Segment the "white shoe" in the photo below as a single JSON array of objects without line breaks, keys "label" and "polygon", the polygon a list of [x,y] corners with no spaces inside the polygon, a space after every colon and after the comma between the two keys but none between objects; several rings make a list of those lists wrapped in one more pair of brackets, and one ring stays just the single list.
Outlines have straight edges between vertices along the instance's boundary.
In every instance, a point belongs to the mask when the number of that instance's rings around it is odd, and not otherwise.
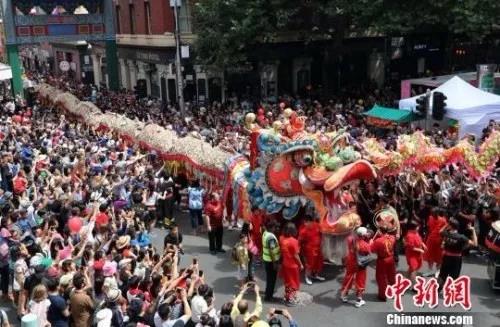
[{"label": "white shoe", "polygon": [[434,275],[436,273],[431,270],[428,271],[421,274],[423,278],[424,277],[430,277]]},{"label": "white shoe", "polygon": [[347,296],[342,296],[341,294],[340,298],[343,303],[347,303],[348,301],[348,300]]},{"label": "white shoe", "polygon": [[305,276],[305,281],[307,285],[312,285],[313,284],[311,278],[310,280],[309,276]]},{"label": "white shoe", "polygon": [[358,299],[355,303],[355,305],[354,303],[355,307],[359,308],[367,303],[362,299]]},{"label": "white shoe", "polygon": [[325,281],[325,278],[321,276],[317,275],[313,276],[313,278],[319,281]]}]

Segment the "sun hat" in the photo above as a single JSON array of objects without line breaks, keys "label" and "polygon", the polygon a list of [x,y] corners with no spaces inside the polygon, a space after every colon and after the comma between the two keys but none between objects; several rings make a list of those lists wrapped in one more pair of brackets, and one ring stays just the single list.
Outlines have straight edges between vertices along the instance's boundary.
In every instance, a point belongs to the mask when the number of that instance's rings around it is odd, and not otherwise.
[{"label": "sun hat", "polygon": [[114,303],[114,302],[118,301],[121,295],[121,291],[120,290],[115,288],[112,288],[108,290],[106,294],[106,301],[110,303]]},{"label": "sun hat", "polygon": [[107,277],[113,276],[116,272],[117,270],[117,266],[116,262],[112,261],[107,261],[104,265],[102,269],[103,273],[104,276]]},{"label": "sun hat", "polygon": [[124,235],[126,236],[120,236],[116,242],[116,248],[120,250],[129,245],[131,239],[129,235]]},{"label": "sun hat", "polygon": [[67,286],[71,284],[73,280],[73,274],[69,273],[60,277],[59,284],[62,286]]}]

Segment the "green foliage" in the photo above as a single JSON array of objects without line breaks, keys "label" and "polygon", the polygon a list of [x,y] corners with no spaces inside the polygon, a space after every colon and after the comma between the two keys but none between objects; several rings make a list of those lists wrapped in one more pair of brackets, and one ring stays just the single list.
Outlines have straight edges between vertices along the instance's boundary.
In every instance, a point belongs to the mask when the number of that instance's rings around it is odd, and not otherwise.
[{"label": "green foliage", "polygon": [[234,68],[246,61],[249,50],[263,42],[272,42],[281,36],[300,32],[305,42],[314,39],[327,39],[341,38],[346,26],[362,30],[369,28],[388,35],[400,35],[420,33],[448,33],[452,35],[458,34],[477,40],[491,34],[494,24],[498,24],[500,13],[500,1],[496,0],[199,0],[195,6],[194,15],[195,31],[198,35],[196,46],[198,58],[203,64],[225,69]]},{"label": "green foliage", "polygon": [[309,35],[331,34],[334,30],[331,26],[333,22],[332,17],[338,14],[337,9],[333,5],[333,1],[307,0],[201,0],[196,3],[194,13],[194,27],[198,37],[195,45],[200,61],[207,66],[215,66],[221,68],[233,68],[247,60],[247,52],[250,47],[262,42],[272,42],[280,35],[284,33],[292,33],[299,30]]},{"label": "green foliage", "polygon": [[380,32],[390,35],[399,35],[437,32],[442,33],[459,34],[475,40],[480,39],[490,34],[495,23],[497,23],[500,15],[500,2],[496,0],[371,0],[361,0],[351,1],[343,0],[343,7],[345,11],[351,18],[354,25],[360,27],[371,27]]}]

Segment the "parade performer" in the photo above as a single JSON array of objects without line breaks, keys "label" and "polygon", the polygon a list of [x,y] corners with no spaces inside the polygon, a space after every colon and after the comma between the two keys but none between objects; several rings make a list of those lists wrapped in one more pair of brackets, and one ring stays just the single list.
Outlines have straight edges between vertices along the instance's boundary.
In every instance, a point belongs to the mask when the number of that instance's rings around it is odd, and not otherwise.
[{"label": "parade performer", "polygon": [[394,284],[395,280],[396,270],[394,256],[394,248],[396,240],[395,236],[389,233],[390,229],[386,226],[381,226],[375,235],[374,240],[371,246],[371,251],[377,255],[376,268],[376,280],[378,287],[378,298],[382,301],[386,301],[386,296],[385,294],[387,286]]},{"label": "parade performer", "polygon": [[358,227],[354,235],[349,236],[347,239],[347,254],[345,258],[345,264],[346,270],[341,289],[341,299],[344,303],[348,301],[348,294],[353,285],[355,286],[357,300],[354,306],[359,307],[363,306],[365,302],[362,297],[366,286],[366,276],[367,278],[366,269],[367,265],[360,265],[358,261],[358,257],[369,255],[371,251],[370,247],[369,234],[368,230],[364,227]]},{"label": "parade performer", "polygon": [[300,287],[300,271],[304,268],[299,255],[300,251],[299,242],[297,238],[297,231],[295,225],[292,223],[288,223],[285,227],[283,233],[280,237],[280,245],[282,260],[282,264],[280,274],[283,279],[285,290],[284,300],[287,306],[293,306],[297,305],[297,293]]},{"label": "parade performer", "polygon": [[439,275],[439,279],[440,285],[443,285],[448,276],[454,279],[458,278],[461,272],[463,251],[469,246],[473,247],[477,246],[477,238],[475,230],[471,224],[466,225],[472,235],[472,239],[459,232],[459,222],[452,217],[441,234],[443,238],[443,250],[444,248],[442,264]]},{"label": "parade performer", "polygon": [[424,257],[428,264],[429,272],[430,276],[434,274],[433,269],[435,265],[437,271],[439,271],[441,265],[443,249],[442,248],[442,238],[440,233],[447,224],[447,221],[443,214],[444,214],[444,210],[438,208],[434,208],[432,214],[428,218],[427,224],[428,234],[427,238],[426,243],[427,250]]},{"label": "parade performer", "polygon": [[279,262],[281,257],[280,246],[276,234],[278,227],[275,221],[270,220],[266,224],[266,229],[262,236],[262,260],[263,260],[266,273],[266,280],[265,301],[272,301],[274,294]]},{"label": "parade performer", "polygon": [[421,237],[418,232],[418,226],[415,222],[411,222],[407,224],[408,229],[404,239],[405,249],[405,254],[408,266],[408,275],[412,282],[415,284],[417,272],[421,269],[423,259],[423,255],[427,249]]},{"label": "parade performer", "polygon": [[321,246],[321,242],[322,236],[319,222],[314,219],[311,215],[306,215],[305,222],[299,231],[299,241],[301,250],[305,263],[305,280],[308,285],[312,285],[312,278],[323,282],[325,278],[319,275],[323,267],[323,258]]}]

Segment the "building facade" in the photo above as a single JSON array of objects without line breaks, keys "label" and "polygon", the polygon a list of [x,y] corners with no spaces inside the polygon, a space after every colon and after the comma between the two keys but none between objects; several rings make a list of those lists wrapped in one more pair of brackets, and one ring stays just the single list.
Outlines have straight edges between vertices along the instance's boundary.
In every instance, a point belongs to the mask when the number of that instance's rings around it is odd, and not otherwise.
[{"label": "building facade", "polygon": [[[174,11],[168,0],[115,0],[115,9],[117,50],[119,65],[120,86],[125,89],[132,90],[139,88],[145,88],[145,93],[149,96],[160,98],[166,102],[175,103],[178,97],[177,90],[175,59],[176,52]],[[202,69],[193,65],[192,45],[195,37],[192,31],[192,11],[194,0],[177,0],[181,5],[179,12],[179,27],[181,32],[182,58],[182,70],[184,81],[184,95],[185,101],[196,101],[202,103],[210,99],[209,90],[210,92],[209,81],[215,78],[221,78],[221,74],[210,74],[202,71]],[[213,100],[222,100],[223,93],[221,89],[224,83],[219,81],[220,89],[213,92]],[[95,47],[92,54],[98,63],[101,58],[99,48]],[[101,68],[94,65],[94,69]]]}]

